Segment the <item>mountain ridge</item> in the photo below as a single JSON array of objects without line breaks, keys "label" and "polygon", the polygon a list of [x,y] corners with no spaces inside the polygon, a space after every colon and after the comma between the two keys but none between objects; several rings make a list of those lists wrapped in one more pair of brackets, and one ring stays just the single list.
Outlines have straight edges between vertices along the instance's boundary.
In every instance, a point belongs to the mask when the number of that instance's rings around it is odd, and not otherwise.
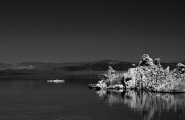
[{"label": "mountain ridge", "polygon": [[[16,70],[23,69],[39,69],[37,70],[46,69],[59,69],[63,68],[68,69],[66,68],[80,67],[81,69],[85,67],[93,67],[94,70],[96,70],[95,66],[98,69],[106,70],[109,67],[107,66],[111,66],[116,70],[121,70],[126,68],[130,66],[130,68],[132,64],[137,64],[135,65],[139,64],[135,62],[121,61],[116,60],[112,60],[104,59],[106,60],[101,60],[85,62],[67,62],[61,63],[43,62],[24,62],[13,64],[0,63],[0,71],[12,69]],[[172,67],[173,70],[177,63],[178,62],[161,62],[161,64],[163,67],[167,67],[168,66]],[[180,63],[185,63],[185,61],[183,61]],[[127,66],[124,66],[125,65]],[[121,68],[122,67],[124,68]]]},{"label": "mountain ridge", "polygon": [[[0,76],[17,75],[58,75],[70,73],[79,72],[81,71],[81,73],[85,72],[94,73],[90,71],[107,71],[108,67],[110,66],[117,71],[125,71],[132,67],[133,64],[138,65],[138,63],[125,61],[109,60],[97,60],[99,61],[81,62],[63,63],[57,63],[33,62],[23,62],[15,64],[10,64],[0,63]],[[165,69],[168,65],[170,68],[170,69],[174,69],[175,68],[177,63],[176,62],[170,63],[161,62],[161,64]],[[181,63],[185,64],[185,60]]]}]

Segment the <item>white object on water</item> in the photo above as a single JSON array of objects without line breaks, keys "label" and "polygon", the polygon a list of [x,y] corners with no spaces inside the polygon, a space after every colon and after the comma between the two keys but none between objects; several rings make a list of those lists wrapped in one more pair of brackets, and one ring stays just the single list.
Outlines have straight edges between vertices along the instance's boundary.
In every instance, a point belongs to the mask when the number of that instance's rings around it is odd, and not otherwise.
[{"label": "white object on water", "polygon": [[65,81],[66,80],[61,80],[55,79],[57,80],[47,80],[47,82],[52,83],[64,83]]}]

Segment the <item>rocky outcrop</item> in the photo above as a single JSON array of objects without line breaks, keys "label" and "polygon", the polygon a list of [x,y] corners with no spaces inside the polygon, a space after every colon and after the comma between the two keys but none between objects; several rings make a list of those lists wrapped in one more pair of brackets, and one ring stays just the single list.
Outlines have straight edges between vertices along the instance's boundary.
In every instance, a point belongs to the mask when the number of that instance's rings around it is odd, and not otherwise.
[{"label": "rocky outcrop", "polygon": [[165,70],[161,65],[160,62],[160,58],[156,58],[153,62],[153,59],[147,54],[143,54],[140,61],[138,66],[130,68],[128,71],[122,74],[117,74],[115,70],[112,69],[112,67],[109,67],[108,73],[103,76],[107,76],[106,77],[102,77],[102,81],[101,79],[97,84],[89,84],[90,88],[107,89],[124,89],[122,88],[129,89],[144,90],[148,91],[157,92],[185,92],[185,67],[182,63],[178,63],[175,69],[171,71],[170,71],[168,66]]},{"label": "rocky outcrop", "polygon": [[100,75],[101,79],[97,84],[89,84],[89,88],[92,89],[97,89],[95,90],[104,89],[123,89],[124,87],[122,82],[123,74],[117,73],[110,65],[108,71],[106,74],[102,74]]}]

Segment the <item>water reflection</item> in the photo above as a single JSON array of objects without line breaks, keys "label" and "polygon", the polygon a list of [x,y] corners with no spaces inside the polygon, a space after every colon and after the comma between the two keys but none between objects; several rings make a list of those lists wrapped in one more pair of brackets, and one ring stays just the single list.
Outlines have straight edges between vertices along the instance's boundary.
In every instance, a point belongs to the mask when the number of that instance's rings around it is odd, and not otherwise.
[{"label": "water reflection", "polygon": [[157,112],[159,116],[162,112],[167,112],[172,111],[173,113],[177,113],[179,118],[184,119],[185,117],[185,94],[176,94],[158,93],[154,93],[143,91],[134,91],[130,90],[124,91],[118,91],[110,90],[112,91],[99,90],[101,91],[96,91],[99,96],[100,97],[104,99],[110,106],[112,106],[116,104],[125,104],[133,111],[137,111],[143,115],[144,117],[144,119],[149,120],[153,119],[154,116]]}]

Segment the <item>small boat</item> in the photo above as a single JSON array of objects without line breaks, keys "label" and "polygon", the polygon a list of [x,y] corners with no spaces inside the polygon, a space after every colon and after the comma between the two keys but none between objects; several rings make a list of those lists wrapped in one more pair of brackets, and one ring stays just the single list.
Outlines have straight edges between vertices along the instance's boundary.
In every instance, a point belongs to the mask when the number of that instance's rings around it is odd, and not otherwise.
[{"label": "small boat", "polygon": [[65,83],[65,80],[60,80],[57,79],[53,80],[47,80],[48,83]]}]

